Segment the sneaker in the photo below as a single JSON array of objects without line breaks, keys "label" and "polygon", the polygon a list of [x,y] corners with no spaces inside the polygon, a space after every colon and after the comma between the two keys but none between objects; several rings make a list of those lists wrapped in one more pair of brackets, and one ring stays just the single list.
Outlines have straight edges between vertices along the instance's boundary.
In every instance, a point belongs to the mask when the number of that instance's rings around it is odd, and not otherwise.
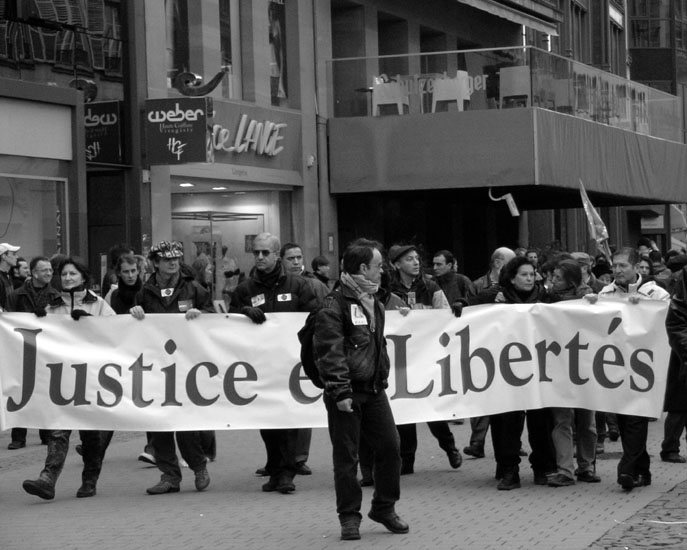
[{"label": "sneaker", "polygon": [[347,520],[341,523],[341,540],[357,540],[361,539],[359,530],[360,520]]},{"label": "sneaker", "polygon": [[174,483],[168,480],[161,479],[155,486],[146,489],[146,492],[151,495],[160,495],[170,493],[174,493],[179,492],[180,488],[178,483]]},{"label": "sneaker", "polygon": [[475,458],[484,458],[485,456],[484,449],[482,448],[471,445],[464,447],[463,452],[466,455],[471,456]]},{"label": "sneaker", "polygon": [[156,460],[154,456],[153,455],[146,452],[142,452],[137,457],[138,461],[144,462],[152,465],[156,465]]},{"label": "sneaker", "polygon": [[456,469],[460,467],[462,463],[462,457],[459,450],[455,447],[448,451],[447,454],[450,466],[454,469]]},{"label": "sneaker", "polygon": [[370,511],[367,516],[372,520],[383,525],[391,532],[395,534],[404,534],[409,532],[409,526],[394,512],[390,512],[385,514],[377,513],[373,511]]},{"label": "sneaker", "polygon": [[11,441],[7,448],[9,450],[15,450],[20,449],[26,447],[26,442],[24,441],[18,441],[14,440],[16,441]]},{"label": "sneaker", "polygon": [[77,491],[76,496],[78,498],[83,498],[92,497],[96,495],[96,483],[93,481],[85,481],[82,485]]},{"label": "sneaker", "polygon": [[561,487],[573,485],[575,484],[575,480],[561,473],[558,473],[548,478],[547,482],[548,486],[555,487]]},{"label": "sneaker", "polygon": [[578,472],[576,476],[578,481],[590,483],[597,483],[601,481],[601,478],[592,471],[585,471],[583,472]]},{"label": "sneaker", "polygon": [[602,442],[598,443],[597,444],[595,450],[595,454],[598,455],[604,454],[605,450],[604,443]]},{"label": "sneaker", "polygon": [[22,488],[28,493],[46,500],[52,500],[55,495],[54,485],[40,478],[36,480],[25,480],[22,485]]},{"label": "sneaker", "polygon": [[619,437],[619,431],[617,430],[609,430],[608,435],[609,440],[613,442],[614,442],[618,441]]},{"label": "sneaker", "polygon": [[195,486],[197,491],[203,491],[208,488],[210,483],[210,479],[209,474],[206,468],[203,468],[195,472]]}]

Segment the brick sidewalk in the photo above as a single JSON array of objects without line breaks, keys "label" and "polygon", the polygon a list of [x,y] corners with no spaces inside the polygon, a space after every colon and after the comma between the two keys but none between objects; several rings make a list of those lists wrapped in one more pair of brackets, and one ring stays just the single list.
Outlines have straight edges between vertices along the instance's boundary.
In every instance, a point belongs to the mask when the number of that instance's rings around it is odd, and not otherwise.
[{"label": "brick sidewalk", "polygon": [[[393,535],[365,518],[361,527],[362,541],[340,542],[335,507],[330,450],[326,430],[314,430],[310,462],[315,475],[296,478],[297,490],[292,496],[259,491],[264,480],[253,476],[254,469],[264,464],[264,449],[257,431],[218,432],[218,460],[209,466],[212,482],[208,492],[196,493],[188,469],[179,494],[151,497],[144,490],[158,481],[158,470],[135,460],[145,441],[144,434],[116,433],[109,450],[95,498],[77,499],[73,496],[80,483],[80,457],[72,451],[57,486],[56,500],[48,502],[28,495],[21,489],[22,479],[38,477],[45,455],[45,447],[39,445],[36,431],[29,431],[29,448],[8,452],[9,432],[0,432],[0,546],[3,550],[54,549],[138,549],[148,547],[171,549],[239,548],[243,549],[388,548],[488,550],[492,549],[565,550],[666,547],[687,548],[681,537],[687,526],[656,521],[682,521],[686,465],[660,463],[658,456],[663,422],[650,423],[653,485],[626,494],[614,482],[620,443],[607,443],[607,453],[598,458],[598,470],[603,482],[556,489],[534,485],[526,461],[521,468],[523,488],[506,493],[495,490],[493,454],[489,444],[485,460],[466,459],[460,469],[453,471],[424,424],[418,427],[419,447],[414,475],[402,477],[402,497],[397,511],[412,526],[409,535]],[[469,423],[451,426],[461,448],[469,441]],[[367,512],[372,489],[364,489],[363,513]]]}]

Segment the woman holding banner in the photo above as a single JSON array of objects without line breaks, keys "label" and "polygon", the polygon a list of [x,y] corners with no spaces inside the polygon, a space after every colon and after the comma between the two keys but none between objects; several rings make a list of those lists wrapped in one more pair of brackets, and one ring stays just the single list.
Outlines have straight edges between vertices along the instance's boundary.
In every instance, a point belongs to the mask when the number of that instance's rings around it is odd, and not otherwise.
[{"label": "woman holding banner", "polygon": [[[551,438],[552,420],[549,408],[526,411],[511,411],[490,416],[492,439],[497,466],[496,476],[499,481],[497,490],[509,490],[520,488],[519,468],[520,458],[521,438],[526,417],[529,441],[532,451],[529,457],[534,473],[534,482],[538,485],[547,485],[548,475],[556,471],[555,450]],[[535,268],[532,262],[525,257],[520,256],[512,259],[503,268],[500,278],[501,291],[495,296],[495,301],[501,303],[523,303],[550,302],[551,298],[543,286],[535,282]]]},{"label": "woman holding banner", "polygon": [[[87,268],[79,261],[73,258],[65,258],[58,267],[62,291],[46,308],[47,314],[56,314],[69,315],[76,321],[85,316],[103,316],[116,315],[111,307],[100,297],[89,290],[90,274]],[[44,468],[37,480],[24,480],[22,487],[28,493],[47,500],[53,499],[55,494],[55,484],[63,468],[68,451],[71,430],[50,430],[48,437],[48,449]],[[80,430],[83,462],[82,483],[76,494],[77,498],[91,497],[96,495],[96,486],[101,470],[103,458],[102,443],[102,432],[94,430]]]}]

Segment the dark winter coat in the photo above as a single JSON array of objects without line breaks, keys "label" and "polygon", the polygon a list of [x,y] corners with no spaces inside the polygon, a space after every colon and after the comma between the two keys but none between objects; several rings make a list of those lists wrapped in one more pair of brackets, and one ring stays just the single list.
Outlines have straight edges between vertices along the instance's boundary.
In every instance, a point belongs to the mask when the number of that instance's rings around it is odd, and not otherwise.
[{"label": "dark winter coat", "polygon": [[667,382],[664,405],[664,412],[687,412],[687,285],[685,281],[685,271],[687,267],[682,269],[676,281],[675,291],[670,303],[666,319],[666,327],[671,353],[668,367]]},{"label": "dark winter coat", "polygon": [[[189,309],[194,308],[204,312],[214,313],[210,292],[206,290],[190,276],[182,273],[169,299],[163,298],[160,287],[156,283],[156,276],[151,276],[136,296],[135,301],[136,305],[140,305],[146,313],[182,313]],[[183,307],[180,309],[180,302]]]},{"label": "dark winter coat", "polygon": [[[314,337],[314,349],[317,366],[328,396],[337,402],[353,396],[353,392],[375,393],[387,387],[390,363],[386,348],[386,340],[384,336],[384,309],[379,300],[375,299],[375,331],[371,330],[370,318],[362,304],[351,290],[342,285],[325,299],[324,304],[317,313]],[[352,315],[353,310],[366,316],[367,324],[353,324]]]}]

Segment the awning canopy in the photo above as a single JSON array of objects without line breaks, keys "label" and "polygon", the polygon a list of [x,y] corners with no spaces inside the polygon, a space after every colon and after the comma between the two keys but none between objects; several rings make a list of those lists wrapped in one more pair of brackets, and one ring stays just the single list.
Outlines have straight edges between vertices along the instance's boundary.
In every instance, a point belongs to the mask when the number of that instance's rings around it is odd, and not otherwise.
[{"label": "awning canopy", "polygon": [[493,0],[457,0],[462,3],[513,22],[553,36],[558,36],[557,28],[555,24],[499,3]]}]

